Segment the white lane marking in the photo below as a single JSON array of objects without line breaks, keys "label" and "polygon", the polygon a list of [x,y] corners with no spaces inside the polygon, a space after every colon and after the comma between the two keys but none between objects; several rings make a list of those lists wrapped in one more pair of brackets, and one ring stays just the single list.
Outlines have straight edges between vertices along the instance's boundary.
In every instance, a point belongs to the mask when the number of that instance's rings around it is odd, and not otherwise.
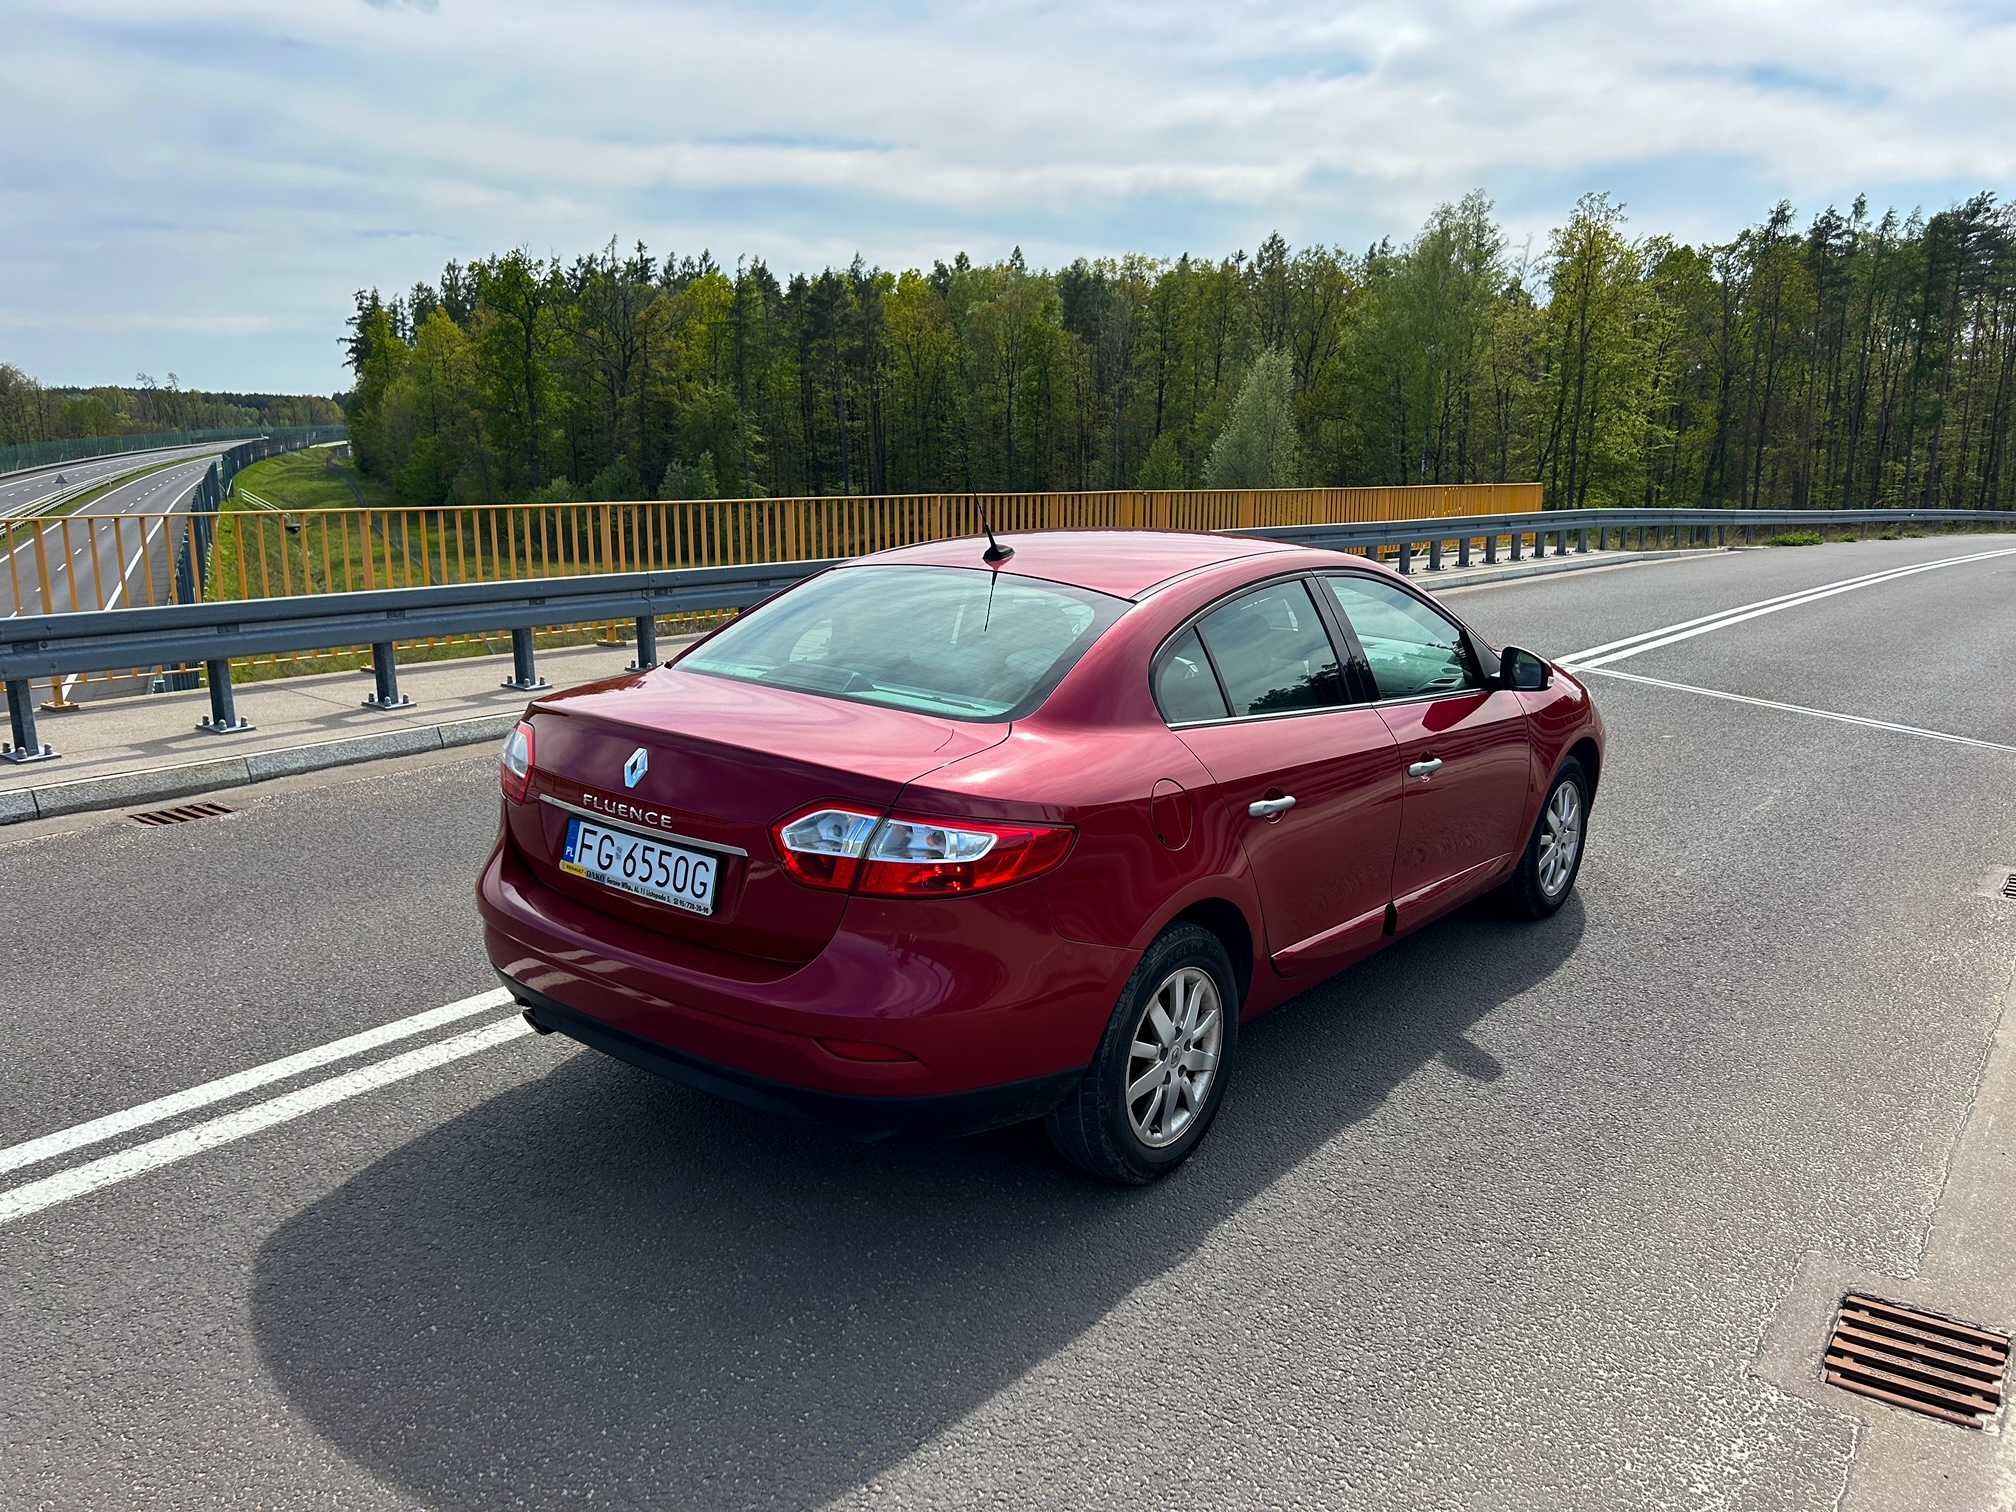
[{"label": "white lane marking", "polygon": [[[177,504],[201,482],[203,474],[198,474],[189,485],[169,501],[166,513],[149,529],[143,532],[142,541],[133,556],[128,562],[103,607],[107,609],[116,608],[138,563],[147,550],[148,542],[165,528],[167,514],[173,514]],[[67,700],[70,692],[82,674],[72,673],[67,676],[61,686],[60,699]],[[114,526],[114,559],[115,564],[119,527]],[[131,510],[121,510],[122,515]]]},{"label": "white lane marking", "polygon": [[1560,659],[1562,665],[1574,671],[1591,670],[1739,623],[1841,594],[1937,569],[2016,555],[2016,548],[2005,548],[1925,563],[1914,564],[1820,586],[1794,594],[1742,606],[1579,651]]},{"label": "white lane marking", "polygon": [[0,1193],[0,1225],[300,1117],[327,1106],[495,1047],[532,1031],[522,1019],[512,1018],[424,1046],[74,1167]]},{"label": "white lane marking", "polygon": [[1573,653],[1566,660],[1590,657],[1676,631],[1711,623],[1746,610],[1787,603],[1804,598],[1823,589],[1850,583],[1874,582],[1918,564],[1902,564],[1856,578],[1807,587],[1771,598],[1726,608],[1688,620],[1632,634]]},{"label": "white lane marking", "polygon": [[1609,669],[1585,669],[1596,675],[1664,689],[1687,692],[1720,700],[1785,712],[1805,715],[1831,721],[1976,748],[2016,754],[2016,746],[1940,731],[1713,689]]},{"label": "white lane marking", "polygon": [[500,988],[388,1023],[0,1150],[0,1173],[18,1169],[225,1100],[321,1066],[365,1052],[510,1003],[510,993]]}]

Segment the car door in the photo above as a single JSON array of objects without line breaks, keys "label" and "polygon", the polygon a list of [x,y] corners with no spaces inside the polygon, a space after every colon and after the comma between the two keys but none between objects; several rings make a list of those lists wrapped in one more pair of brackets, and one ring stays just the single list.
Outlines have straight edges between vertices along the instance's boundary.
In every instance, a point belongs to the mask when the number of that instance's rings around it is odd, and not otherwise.
[{"label": "car door", "polygon": [[1449,616],[1400,585],[1364,573],[1336,573],[1320,579],[1374,684],[1377,709],[1396,741],[1396,766],[1405,779],[1400,831],[1390,891],[1399,928],[1408,928],[1470,897],[1490,884],[1525,837],[1520,831],[1532,777],[1525,709],[1515,692],[1494,686],[1475,663],[1468,636]]},{"label": "car door", "polygon": [[1338,646],[1304,579],[1290,577],[1245,590],[1207,611],[1167,645],[1156,663],[1156,692],[1166,719],[1215,780],[1211,805],[1240,830],[1260,899],[1268,955],[1288,974],[1335,968],[1375,945],[1382,935],[1403,797],[1395,740],[1377,710],[1352,694]]}]

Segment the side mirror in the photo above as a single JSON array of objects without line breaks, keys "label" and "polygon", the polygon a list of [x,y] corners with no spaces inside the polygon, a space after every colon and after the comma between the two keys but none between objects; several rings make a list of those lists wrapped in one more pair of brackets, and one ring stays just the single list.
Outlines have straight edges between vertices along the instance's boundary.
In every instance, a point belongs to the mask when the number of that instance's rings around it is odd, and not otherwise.
[{"label": "side mirror", "polygon": [[1530,651],[1514,646],[1506,646],[1501,653],[1498,681],[1502,687],[1516,691],[1541,691],[1552,684],[1552,666],[1544,659]]}]

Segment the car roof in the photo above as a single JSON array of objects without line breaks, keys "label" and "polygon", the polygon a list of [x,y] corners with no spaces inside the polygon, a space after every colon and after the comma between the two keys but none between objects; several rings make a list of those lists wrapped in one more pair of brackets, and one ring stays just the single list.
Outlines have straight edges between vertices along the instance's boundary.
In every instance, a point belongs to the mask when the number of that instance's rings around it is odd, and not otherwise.
[{"label": "car roof", "polygon": [[[1001,567],[1004,572],[1068,584],[1133,600],[1171,579],[1231,561],[1268,555],[1317,554],[1292,544],[1249,537],[1198,532],[1087,529],[999,534],[999,543],[1014,550],[1014,557]],[[986,537],[974,535],[897,548],[859,559],[863,565],[899,564],[985,568]]]}]

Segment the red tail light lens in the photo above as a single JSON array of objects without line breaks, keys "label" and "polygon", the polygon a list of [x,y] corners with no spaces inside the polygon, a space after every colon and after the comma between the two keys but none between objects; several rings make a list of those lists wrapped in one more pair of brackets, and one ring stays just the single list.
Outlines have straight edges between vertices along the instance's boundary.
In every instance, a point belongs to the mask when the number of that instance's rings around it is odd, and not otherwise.
[{"label": "red tail light lens", "polygon": [[931,897],[973,894],[1031,879],[1054,868],[1068,855],[1075,835],[1069,827],[989,823],[969,820],[950,822],[896,814],[880,821],[870,814],[845,809],[820,809],[795,816],[774,827],[773,837],[786,870],[805,885],[886,897]]},{"label": "red tail light lens", "polygon": [[529,721],[521,721],[509,734],[500,753],[499,770],[500,785],[506,798],[515,803],[524,803],[528,797],[535,763],[535,739],[533,727]]},{"label": "red tail light lens", "polygon": [[877,816],[850,810],[827,808],[802,813],[773,827],[773,841],[788,872],[797,880],[813,887],[843,891],[850,890],[860,867],[860,861],[877,824]]}]

